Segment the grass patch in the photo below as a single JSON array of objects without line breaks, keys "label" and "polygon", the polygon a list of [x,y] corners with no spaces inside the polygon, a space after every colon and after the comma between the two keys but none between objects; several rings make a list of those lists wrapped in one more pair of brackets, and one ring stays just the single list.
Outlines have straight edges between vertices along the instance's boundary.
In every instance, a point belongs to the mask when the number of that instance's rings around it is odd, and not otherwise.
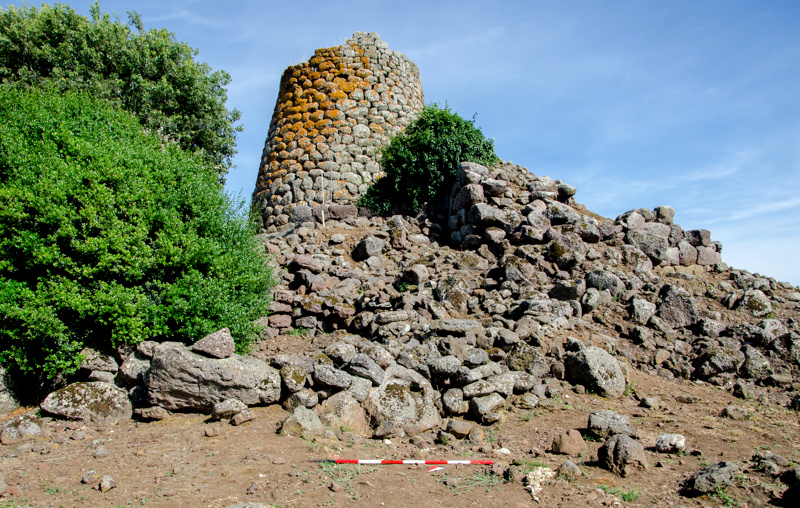
[{"label": "grass patch", "polygon": [[361,465],[336,464],[332,462],[324,462],[320,464],[321,471],[329,478],[343,487],[353,499],[357,499],[361,496],[355,489],[354,484],[357,477],[361,474],[373,473],[380,469],[377,467],[369,467]]},{"label": "grass patch", "polygon": [[733,498],[725,487],[718,487],[716,491],[710,495],[715,498],[721,502],[723,506],[728,507],[733,507],[740,506],[740,503]]},{"label": "grass patch", "polygon": [[536,468],[550,468],[549,464],[541,461],[531,461],[528,460],[520,462],[520,466],[524,474],[527,474],[531,472]]},{"label": "grass patch", "polygon": [[612,487],[602,484],[597,487],[607,494],[615,496],[625,502],[629,502],[633,501],[637,499],[641,496],[641,492],[634,488],[628,490],[618,487]]},{"label": "grass patch", "polygon": [[500,483],[501,479],[499,476],[490,471],[478,471],[469,476],[453,476],[445,474],[443,477],[437,479],[437,481],[444,483],[452,492],[458,495],[476,489],[484,489],[488,492],[495,486]]}]

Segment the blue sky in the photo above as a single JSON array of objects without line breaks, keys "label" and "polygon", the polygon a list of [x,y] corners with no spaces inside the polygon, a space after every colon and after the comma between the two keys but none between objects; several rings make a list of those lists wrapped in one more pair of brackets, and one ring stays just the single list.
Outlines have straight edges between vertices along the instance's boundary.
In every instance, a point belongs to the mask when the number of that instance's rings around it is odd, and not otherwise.
[{"label": "blue sky", "polygon": [[[199,51],[198,59],[232,74],[228,105],[243,111],[235,168],[229,174],[227,188],[249,200],[283,69],[310,58],[316,48],[340,45],[356,31],[377,31],[391,49],[405,53],[419,66],[426,102],[446,103],[467,119],[477,114],[477,125],[495,141],[498,156],[578,187],[577,200],[599,214],[612,218],[629,209],[665,205],[676,207],[676,221],[686,229],[705,228],[724,245],[723,260],[731,265],[800,285],[800,2],[794,1],[552,1],[361,1],[266,1],[148,0],[128,2],[101,0],[100,8],[126,19],[127,10],[139,11],[147,28],[167,28]],[[85,15],[89,10],[89,1],[68,3]]]}]

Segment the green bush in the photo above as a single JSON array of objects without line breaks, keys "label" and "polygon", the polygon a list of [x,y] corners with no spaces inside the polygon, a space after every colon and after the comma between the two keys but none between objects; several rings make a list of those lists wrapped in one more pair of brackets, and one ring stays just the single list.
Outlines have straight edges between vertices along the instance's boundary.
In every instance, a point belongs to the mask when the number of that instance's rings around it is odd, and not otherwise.
[{"label": "green bush", "polygon": [[61,92],[70,90],[84,92],[109,100],[136,115],[142,125],[180,144],[185,150],[200,153],[212,164],[216,166],[221,178],[228,172],[235,152],[235,136],[242,128],[233,126],[240,118],[240,112],[226,110],[226,87],[231,77],[223,71],[212,71],[208,65],[194,61],[197,52],[185,43],[176,41],[173,34],[164,29],[144,31],[139,14],[129,13],[129,25],[114,21],[94,3],[91,9],[91,20],[76,13],[71,7],[64,5],[20,8],[13,6],[0,10],[0,82],[8,86],[23,87],[49,87]]},{"label": "green bush", "polygon": [[229,327],[240,352],[246,350],[257,331],[252,321],[266,313],[273,281],[272,272],[241,203],[236,206],[218,184],[217,170],[198,154],[192,154],[152,133],[146,134],[133,116],[87,94],[16,90],[0,87],[0,317],[0,362],[31,373],[40,369],[49,376],[74,372],[80,361],[76,354],[85,346],[104,348],[147,340],[174,340],[190,343],[221,327]]},{"label": "green bush", "polygon": [[381,166],[384,176],[371,186],[358,203],[381,215],[387,215],[394,209],[408,209],[415,213],[425,203],[442,197],[453,187],[456,167],[461,162],[467,161],[490,164],[498,161],[492,140],[486,139],[480,130],[474,126],[474,121],[465,120],[445,106],[441,108],[434,104],[425,107],[417,118],[400,134],[394,137],[381,151]]}]

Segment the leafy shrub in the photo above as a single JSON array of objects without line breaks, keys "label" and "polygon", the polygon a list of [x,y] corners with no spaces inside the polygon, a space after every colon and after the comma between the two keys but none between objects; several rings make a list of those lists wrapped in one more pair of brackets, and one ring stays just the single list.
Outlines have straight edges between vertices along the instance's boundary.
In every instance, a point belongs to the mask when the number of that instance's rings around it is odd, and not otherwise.
[{"label": "leafy shrub", "polygon": [[400,134],[394,137],[381,151],[381,166],[384,176],[372,185],[358,203],[381,215],[387,215],[395,208],[407,207],[414,213],[425,203],[441,197],[448,192],[454,183],[455,171],[459,162],[470,161],[485,164],[491,164],[497,161],[492,140],[486,139],[480,130],[474,126],[474,120],[466,121],[448,108],[433,104],[425,107],[417,118]]},{"label": "leafy shrub", "polygon": [[229,170],[235,150],[235,135],[241,128],[233,125],[241,117],[237,110],[229,111],[225,108],[226,87],[231,77],[223,71],[212,71],[208,65],[193,61],[197,52],[186,44],[175,40],[173,34],[164,29],[144,31],[139,14],[129,12],[130,24],[112,21],[107,13],[102,14],[96,2],[91,9],[91,20],[76,13],[71,7],[63,5],[49,6],[0,9],[0,83],[25,88],[30,86],[49,87],[61,92],[69,90],[86,92],[111,101],[136,115],[142,125],[180,144],[184,149],[202,154],[219,171],[221,178]]},{"label": "leafy shrub", "polygon": [[246,349],[257,330],[251,322],[266,312],[273,283],[272,273],[241,205],[235,205],[218,184],[218,173],[200,155],[188,153],[152,133],[146,134],[134,117],[86,94],[17,90],[0,87],[0,317],[0,362],[31,372],[41,369],[49,376],[73,372],[79,363],[76,353],[84,346],[103,348],[148,340],[175,340],[190,343],[219,328],[229,327],[240,352]]}]

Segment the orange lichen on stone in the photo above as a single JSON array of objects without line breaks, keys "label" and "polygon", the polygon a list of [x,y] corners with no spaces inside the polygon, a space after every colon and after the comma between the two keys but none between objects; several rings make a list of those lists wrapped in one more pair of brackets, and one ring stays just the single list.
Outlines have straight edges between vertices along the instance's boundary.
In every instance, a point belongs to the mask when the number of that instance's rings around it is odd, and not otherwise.
[{"label": "orange lichen on stone", "polygon": [[326,118],[334,120],[339,118],[342,114],[341,112],[336,109],[327,109],[324,114]]},{"label": "orange lichen on stone", "polygon": [[319,70],[324,71],[335,68],[335,64],[329,61],[322,61],[318,66]]},{"label": "orange lichen on stone", "polygon": [[336,100],[346,99],[348,97],[346,93],[340,90],[336,90],[332,92],[328,95],[333,99]]}]

